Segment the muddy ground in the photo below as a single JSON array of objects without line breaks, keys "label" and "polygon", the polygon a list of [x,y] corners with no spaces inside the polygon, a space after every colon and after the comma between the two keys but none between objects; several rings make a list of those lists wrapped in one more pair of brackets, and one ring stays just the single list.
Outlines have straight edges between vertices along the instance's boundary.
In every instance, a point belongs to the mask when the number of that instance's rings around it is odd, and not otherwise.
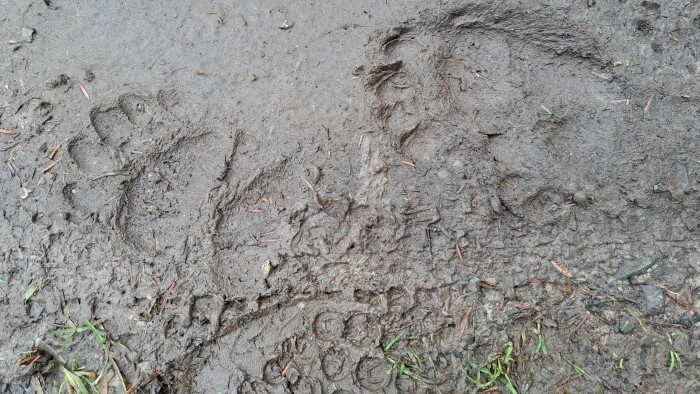
[{"label": "muddy ground", "polygon": [[[0,20],[0,190],[0,392],[56,392],[70,372],[104,372],[95,387],[103,392],[293,393],[451,393],[475,391],[478,366],[494,373],[500,360],[504,376],[484,388],[508,393],[506,375],[521,393],[644,392],[700,393],[700,119],[700,4],[696,1],[434,1],[218,2],[16,1],[2,0]],[[106,338],[102,346],[85,320]]]}]

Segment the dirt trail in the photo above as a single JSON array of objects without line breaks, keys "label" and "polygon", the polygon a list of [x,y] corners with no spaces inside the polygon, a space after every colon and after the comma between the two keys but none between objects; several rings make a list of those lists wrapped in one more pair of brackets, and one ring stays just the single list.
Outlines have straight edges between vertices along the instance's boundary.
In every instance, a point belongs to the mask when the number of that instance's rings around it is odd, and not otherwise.
[{"label": "dirt trail", "polygon": [[270,392],[274,393],[467,392],[491,388],[521,392],[700,392],[699,300],[700,175],[699,82],[700,5],[684,2],[617,1],[472,2],[450,1],[379,2],[339,1],[293,5],[282,2],[192,5],[174,1],[132,5],[103,1],[85,5],[49,0],[0,4],[0,54],[0,144],[2,205],[0,219],[0,390],[4,392],[56,391],[75,365],[106,374],[96,385],[112,392]]}]

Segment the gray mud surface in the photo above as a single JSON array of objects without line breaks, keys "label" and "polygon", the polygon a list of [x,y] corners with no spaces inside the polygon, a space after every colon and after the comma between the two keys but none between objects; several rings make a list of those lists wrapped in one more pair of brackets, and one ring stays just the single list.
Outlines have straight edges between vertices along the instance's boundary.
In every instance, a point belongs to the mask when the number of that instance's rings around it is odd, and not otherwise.
[{"label": "gray mud surface", "polygon": [[[700,4],[696,1],[374,1],[242,2],[1,0],[0,11],[0,392],[58,392],[66,370],[104,372],[96,388],[101,392],[290,393],[459,393],[476,391],[474,364],[487,365],[513,347],[507,373],[519,393],[631,392],[700,393]],[[105,336],[104,351],[83,322],[88,320]],[[508,392],[501,380],[488,387],[493,392]]]}]

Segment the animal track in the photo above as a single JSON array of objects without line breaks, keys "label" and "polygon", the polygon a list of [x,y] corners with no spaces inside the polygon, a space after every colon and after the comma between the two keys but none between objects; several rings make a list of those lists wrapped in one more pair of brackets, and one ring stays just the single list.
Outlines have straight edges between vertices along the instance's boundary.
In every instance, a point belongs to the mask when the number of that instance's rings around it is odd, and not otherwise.
[{"label": "animal track", "polygon": [[117,150],[93,140],[87,138],[83,138],[70,143],[68,148],[70,157],[74,160],[78,167],[85,172],[91,174],[100,174],[108,172],[121,170],[119,163]]},{"label": "animal track", "polygon": [[[69,185],[64,192],[70,203],[88,213],[105,216],[105,221],[115,214],[117,228],[128,243],[139,250],[155,253],[165,253],[174,257],[181,256],[197,223],[203,226],[203,218],[209,217],[201,208],[216,180],[216,176],[223,167],[231,142],[217,131],[175,116],[169,107],[161,105],[167,97],[173,102],[175,92],[162,92],[156,97],[134,94],[124,94],[117,99],[116,105],[95,107],[89,115],[94,132],[80,137],[70,143],[68,151],[77,168],[86,177]],[[107,178],[92,180],[101,174],[109,174]]]},{"label": "animal track", "polygon": [[[555,183],[572,182],[585,185],[597,178],[596,163],[608,161],[614,141],[612,117],[613,101],[619,98],[619,88],[590,74],[602,64],[595,57],[595,46],[582,35],[577,36],[570,25],[540,13],[522,13],[505,5],[490,5],[468,5],[439,17],[427,11],[421,20],[409,22],[387,32],[380,40],[379,50],[373,55],[378,63],[368,73],[365,84],[373,97],[372,105],[375,118],[387,135],[395,139],[401,152],[423,166],[431,166],[439,156],[446,163],[459,163],[459,172],[494,191],[502,181],[493,181],[517,172],[529,180],[529,184],[538,188]],[[520,216],[535,216],[544,206],[532,203],[532,199],[504,198],[505,207]],[[583,177],[564,179],[554,177],[572,167],[582,168]],[[450,185],[434,181],[440,185],[429,185],[439,190],[449,189]],[[548,115],[543,109],[545,105],[554,115]],[[598,124],[591,124],[590,118],[598,119]],[[589,152],[601,152],[593,158]],[[588,87],[585,93],[580,92],[582,86]]]},{"label": "animal track", "polygon": [[[289,194],[282,187],[285,181],[288,163],[286,158],[280,157],[276,162],[265,168],[260,167],[252,174],[228,174],[229,179],[225,182],[226,196],[220,198],[220,203],[214,214],[212,236],[212,243],[215,249],[212,264],[215,279],[221,290],[230,297],[252,299],[267,292],[268,282],[260,269],[265,264],[270,264],[270,274],[280,278],[286,277],[279,271],[291,269],[290,265],[282,264],[278,251],[286,250],[290,242],[289,213],[292,209],[289,201],[298,201],[304,189],[291,187]],[[242,167],[235,158],[230,167]]]},{"label": "animal track", "polygon": [[[230,349],[230,353],[224,354],[219,352],[207,350],[211,355],[207,362],[217,366],[220,357],[235,361],[236,365],[249,379],[242,383],[241,390],[263,389],[270,391],[297,388],[303,392],[332,392],[336,390],[347,390],[360,393],[364,387],[385,387],[392,378],[387,374],[386,363],[381,357],[379,346],[380,333],[378,329],[372,328],[363,335],[371,337],[366,347],[358,347],[353,338],[345,339],[344,332],[350,332],[366,322],[372,311],[369,306],[357,303],[318,300],[309,302],[301,309],[295,305],[282,308],[272,306],[269,311],[258,315],[254,324],[247,324],[230,335],[218,339],[220,343]],[[201,383],[196,389],[207,391],[216,389]],[[251,344],[260,346],[251,352]],[[381,325],[372,320],[372,324]],[[260,327],[266,328],[260,332]]]},{"label": "animal track", "polygon": [[346,321],[343,333],[343,338],[356,347],[360,349],[366,349],[378,345],[378,341],[381,336],[381,327],[370,314],[358,314],[351,317]]},{"label": "animal track", "polygon": [[331,381],[339,381],[346,377],[350,372],[351,367],[346,355],[341,351],[334,349],[330,349],[323,358],[321,362],[321,367],[325,376]]},{"label": "animal track", "polygon": [[343,317],[337,313],[333,312],[323,312],[317,316],[314,322],[314,332],[318,337],[319,339],[327,341],[334,341],[342,336],[343,328]]},{"label": "animal track", "polygon": [[217,142],[218,138],[210,130],[188,128],[186,134],[181,136],[166,150],[160,152],[152,165],[143,168],[143,172],[125,187],[125,196],[118,210],[118,223],[122,231],[133,244],[144,249],[153,248],[158,251],[166,251],[173,248],[169,253],[178,257],[187,246],[187,238],[182,236],[192,232],[192,224],[200,222],[203,226],[202,219],[208,217],[208,212],[202,210],[203,202],[217,180],[211,169],[223,166],[224,151]]},{"label": "animal track", "polygon": [[386,361],[382,358],[376,357],[365,357],[357,365],[355,373],[357,381],[360,387],[366,390],[375,391],[384,389],[389,383],[392,376],[386,373],[387,367]]}]

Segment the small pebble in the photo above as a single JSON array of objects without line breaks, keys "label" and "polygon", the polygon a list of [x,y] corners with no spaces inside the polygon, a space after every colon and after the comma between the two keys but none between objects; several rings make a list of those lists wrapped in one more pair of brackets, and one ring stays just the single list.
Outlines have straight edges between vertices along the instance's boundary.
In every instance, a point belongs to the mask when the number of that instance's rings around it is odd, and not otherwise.
[{"label": "small pebble", "polygon": [[27,189],[29,188],[22,187],[21,189],[20,198],[23,199],[23,200],[28,198],[30,193],[32,192],[32,189]]},{"label": "small pebble", "polygon": [[656,286],[650,285],[642,285],[642,290],[644,301],[644,310],[646,316],[653,316],[661,314],[664,310],[665,306],[665,295],[662,289]]},{"label": "small pebble", "polygon": [[21,36],[24,41],[29,43],[33,42],[35,31],[34,29],[26,27],[23,27],[21,31]]},{"label": "small pebble", "polygon": [[503,212],[503,207],[501,201],[498,196],[491,196],[489,199],[489,203],[491,208],[495,213],[500,214]]},{"label": "small pebble", "polygon": [[700,323],[700,314],[695,313],[692,311],[684,313],[680,318],[677,319],[676,323],[681,325],[687,329],[689,329],[693,327],[696,323]]},{"label": "small pebble", "polygon": [[573,200],[575,204],[581,207],[585,207],[589,205],[590,205],[590,201],[588,197],[585,192],[581,191],[576,191],[573,196]]},{"label": "small pebble", "polygon": [[625,334],[629,334],[635,330],[637,325],[636,320],[632,317],[626,314],[624,314],[620,319],[619,325],[619,329],[621,333]]},{"label": "small pebble", "polygon": [[625,263],[615,276],[616,280],[626,280],[633,277],[645,274],[650,269],[657,264],[660,260],[657,254],[654,253],[649,257],[641,261],[631,260]]},{"label": "small pebble", "polygon": [[287,20],[286,20],[278,27],[282,30],[286,30],[291,29],[294,25],[294,23]]}]

